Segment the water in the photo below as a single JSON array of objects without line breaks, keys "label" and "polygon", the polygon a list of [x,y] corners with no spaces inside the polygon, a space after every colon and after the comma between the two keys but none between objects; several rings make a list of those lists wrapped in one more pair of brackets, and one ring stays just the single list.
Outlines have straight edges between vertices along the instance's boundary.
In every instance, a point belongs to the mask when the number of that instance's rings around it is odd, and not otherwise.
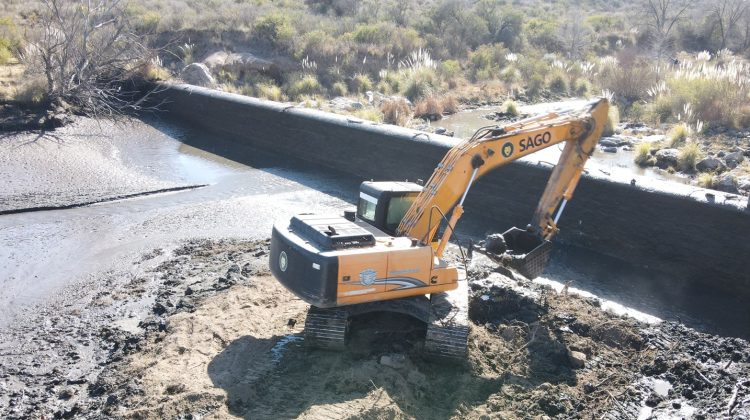
[{"label": "water", "polygon": [[[630,181],[631,179],[642,180],[640,179],[686,183],[690,182],[687,177],[676,174],[671,174],[657,168],[641,168],[634,164],[635,152],[618,148],[617,153],[604,153],[601,148],[597,147],[594,153],[587,163],[586,170],[592,176]],[[441,120],[434,123],[435,126],[444,128],[455,133],[455,137],[462,138],[471,137],[479,128],[503,123],[490,120],[484,117],[501,109],[497,106],[491,106],[462,111],[445,117]],[[562,145],[556,145],[522,158],[523,160],[535,163],[542,162],[551,166],[557,163],[562,149]],[[586,101],[576,100],[578,101],[541,104],[519,107],[522,114],[535,115],[548,112],[558,107],[575,107],[584,105]]]}]

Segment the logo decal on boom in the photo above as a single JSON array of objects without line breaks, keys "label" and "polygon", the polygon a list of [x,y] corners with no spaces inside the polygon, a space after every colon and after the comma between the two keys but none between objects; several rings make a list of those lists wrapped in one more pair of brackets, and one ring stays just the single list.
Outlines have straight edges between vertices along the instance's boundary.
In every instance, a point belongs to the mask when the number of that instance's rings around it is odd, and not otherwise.
[{"label": "logo decal on boom", "polygon": [[507,142],[502,146],[501,150],[501,154],[506,158],[510,157],[513,154],[514,148],[513,144],[511,142]]}]

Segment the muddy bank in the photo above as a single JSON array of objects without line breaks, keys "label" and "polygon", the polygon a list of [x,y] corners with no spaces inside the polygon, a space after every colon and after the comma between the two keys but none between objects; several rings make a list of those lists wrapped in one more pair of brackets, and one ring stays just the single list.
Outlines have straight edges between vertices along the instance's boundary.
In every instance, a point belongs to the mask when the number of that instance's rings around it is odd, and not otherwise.
[{"label": "muddy bank", "polygon": [[144,158],[154,147],[155,139],[164,135],[159,131],[139,121],[116,123],[85,118],[77,118],[73,124],[53,131],[38,131],[7,133],[0,136],[0,181],[4,186],[0,203],[0,214],[29,210],[62,208],[136,196],[195,185],[189,178],[165,171]]},{"label": "muddy bank", "polygon": [[145,255],[128,276],[118,272],[69,291],[79,297],[42,308],[32,320],[3,332],[0,369],[5,385],[0,391],[0,414],[4,417],[95,417],[158,418],[170,417],[321,418],[459,418],[548,416],[552,418],[664,416],[668,414],[696,418],[750,416],[750,348],[746,341],[703,335],[675,324],[648,325],[601,311],[598,300],[557,293],[478,260],[471,268],[472,290],[470,356],[466,366],[446,367],[423,360],[419,354],[421,327],[405,319],[377,316],[355,320],[357,330],[345,354],[306,349],[300,334],[307,306],[281,287],[267,272],[267,241],[193,241],[171,250],[158,249]]}]

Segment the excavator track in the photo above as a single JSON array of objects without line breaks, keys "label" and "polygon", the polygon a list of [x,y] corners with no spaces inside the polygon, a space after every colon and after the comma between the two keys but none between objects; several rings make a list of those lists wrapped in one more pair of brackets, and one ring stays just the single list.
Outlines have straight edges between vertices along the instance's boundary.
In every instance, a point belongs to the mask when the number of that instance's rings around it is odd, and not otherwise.
[{"label": "excavator track", "polygon": [[461,280],[457,289],[447,292],[439,293],[431,295],[431,314],[428,325],[424,348],[425,354],[429,359],[436,359],[462,363],[466,362],[467,354],[467,346],[469,330],[468,303],[468,286],[467,281]]},{"label": "excavator track", "polygon": [[346,309],[338,308],[329,308],[327,309],[310,306],[305,322],[304,339],[306,345],[313,348],[320,348],[332,350],[344,350],[346,345],[346,336],[348,329],[349,319],[349,314]]}]

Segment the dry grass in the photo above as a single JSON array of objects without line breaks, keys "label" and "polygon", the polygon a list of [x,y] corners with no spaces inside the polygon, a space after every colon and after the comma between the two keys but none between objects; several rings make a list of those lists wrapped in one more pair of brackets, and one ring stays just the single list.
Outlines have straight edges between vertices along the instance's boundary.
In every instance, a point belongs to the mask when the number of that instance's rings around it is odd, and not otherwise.
[{"label": "dry grass", "polygon": [[716,184],[717,180],[715,175],[710,173],[702,173],[698,176],[697,181],[698,185],[704,188],[709,188],[709,189],[713,188]]},{"label": "dry grass", "polygon": [[644,167],[645,166],[651,166],[655,161],[654,157],[651,154],[651,144],[647,142],[637,144],[636,151],[634,161],[637,165]]},{"label": "dry grass", "polygon": [[667,134],[667,144],[671,147],[678,147],[685,143],[691,133],[691,129],[688,125],[684,123],[680,123],[672,127]]},{"label": "dry grass", "polygon": [[620,115],[619,108],[613,104],[610,104],[608,112],[607,118],[604,129],[602,135],[605,136],[611,136],[615,134],[615,130],[620,120]]},{"label": "dry grass", "polygon": [[24,66],[16,62],[14,63],[0,65],[0,100],[5,101],[9,101],[14,99],[20,86],[22,85],[23,81]]},{"label": "dry grass", "polygon": [[517,103],[514,101],[509,99],[504,102],[502,106],[502,112],[509,116],[514,117],[518,116],[520,112],[519,111]]},{"label": "dry grass", "polygon": [[415,107],[415,116],[418,118],[428,119],[429,120],[434,121],[438,120],[442,118],[443,110],[443,106],[441,100],[435,96],[431,96],[417,103]]},{"label": "dry grass", "polygon": [[684,146],[680,148],[678,159],[679,166],[682,171],[690,172],[694,172],[696,164],[700,157],[700,151],[697,143],[693,142],[687,142]]},{"label": "dry grass", "polygon": [[407,102],[402,99],[397,100],[387,101],[381,105],[381,111],[383,114],[383,120],[385,123],[404,126],[408,123],[411,118],[411,110]]},{"label": "dry grass", "polygon": [[454,114],[459,111],[458,101],[452,96],[446,96],[441,99],[441,104],[443,108],[443,114]]}]

